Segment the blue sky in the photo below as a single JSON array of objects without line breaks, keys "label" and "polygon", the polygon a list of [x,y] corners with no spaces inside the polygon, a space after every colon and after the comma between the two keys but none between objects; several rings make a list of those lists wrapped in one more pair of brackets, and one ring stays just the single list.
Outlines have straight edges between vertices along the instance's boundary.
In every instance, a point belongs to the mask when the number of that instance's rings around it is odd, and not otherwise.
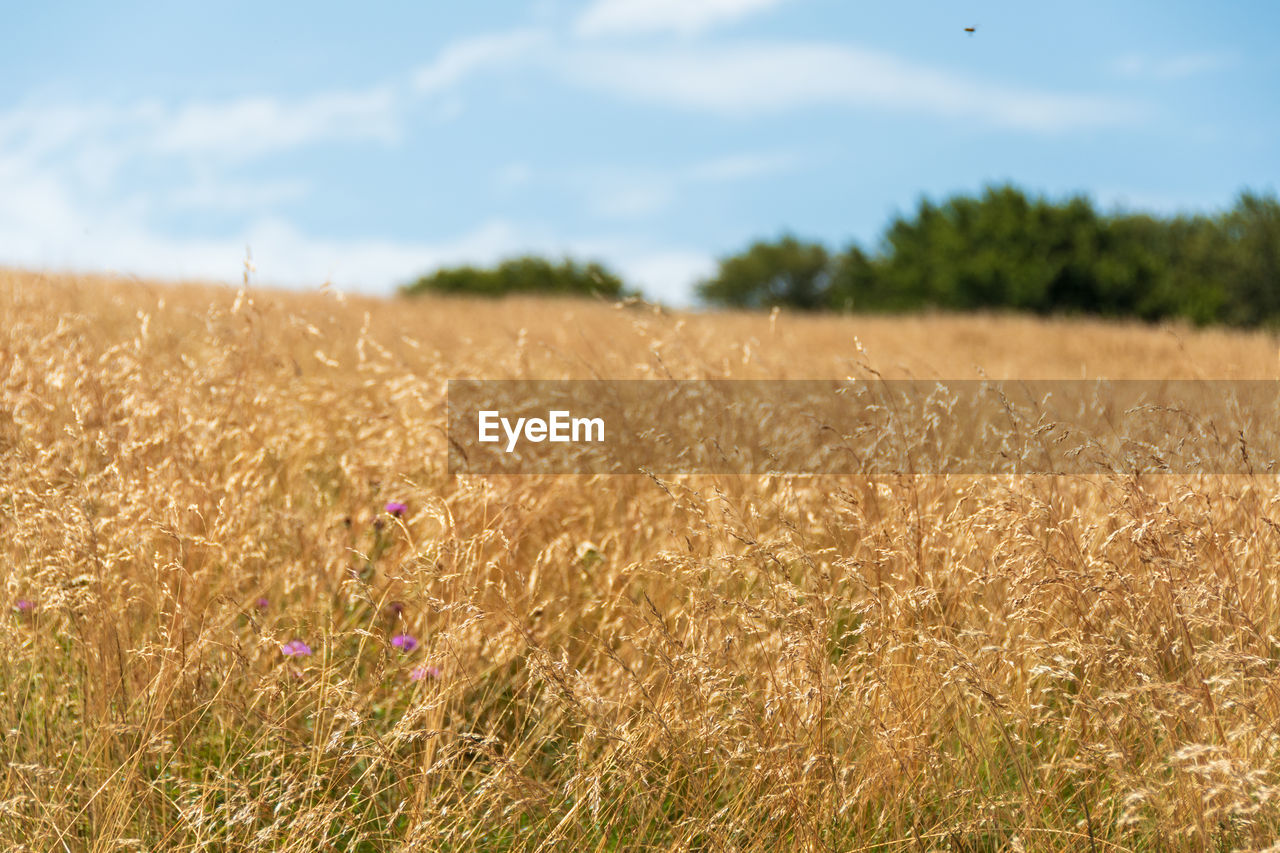
[{"label": "blue sky", "polygon": [[1221,208],[1243,188],[1274,192],[1280,179],[1280,3],[1088,2],[1071,3],[808,0],[551,0],[471,3],[142,3],[10,3],[0,28],[0,264],[236,281],[249,247],[260,283],[382,292],[440,264],[488,262],[523,251],[600,258],[657,298],[681,304],[718,257],[786,230],[839,248],[854,240],[871,247],[892,214],[911,211],[921,196],[977,191],[987,182],[1009,180],[1050,196],[1087,192],[1102,206],[1170,212]]}]

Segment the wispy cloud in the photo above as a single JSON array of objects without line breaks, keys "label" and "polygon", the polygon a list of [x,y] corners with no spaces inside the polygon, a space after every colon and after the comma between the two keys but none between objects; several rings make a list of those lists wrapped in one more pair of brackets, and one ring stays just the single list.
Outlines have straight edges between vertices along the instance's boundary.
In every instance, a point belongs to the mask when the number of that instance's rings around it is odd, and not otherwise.
[{"label": "wispy cloud", "polygon": [[180,106],[175,111],[161,111],[153,116],[150,144],[155,151],[167,154],[211,154],[244,159],[324,141],[343,140],[367,140],[392,141],[397,138],[400,118],[394,91],[389,85],[358,92],[326,92],[296,100],[267,97],[242,98],[221,103],[194,103]]},{"label": "wispy cloud", "polygon": [[1235,64],[1236,58],[1227,53],[1202,51],[1162,57],[1156,57],[1135,53],[1127,54],[1116,59],[1109,65],[1112,72],[1122,77],[1133,79],[1168,81],[1179,80],[1223,70]]},{"label": "wispy cloud", "polygon": [[[568,238],[545,226],[529,226],[495,219],[460,228],[457,233],[433,242],[350,236],[336,238],[309,233],[282,216],[256,208],[302,197],[307,185],[283,178],[259,184],[222,177],[216,171],[176,188],[161,185],[147,192],[90,193],[68,164],[76,158],[50,158],[37,149],[19,149],[0,140],[0,262],[50,270],[103,270],[168,279],[238,280],[246,249],[251,249],[260,280],[268,284],[313,287],[328,282],[341,289],[382,292],[439,266],[466,263],[489,264],[509,256],[531,252],[549,255],[569,254],[605,260],[653,296],[675,302],[685,300],[687,284],[709,267],[710,258],[699,252],[651,244],[635,236]],[[165,226],[165,215],[177,208],[232,210],[241,215],[243,224],[213,233],[176,233]]]},{"label": "wispy cloud", "polygon": [[311,188],[309,182],[301,179],[276,179],[261,181],[218,179],[206,176],[179,187],[165,198],[165,207],[180,210],[200,210],[230,212],[270,209],[284,203],[298,201],[305,197]]},{"label": "wispy cloud", "polygon": [[[458,43],[399,88],[394,81],[362,92],[320,92],[302,98],[254,97],[173,105],[150,99],[123,105],[27,105],[0,112],[0,261],[37,268],[114,270],[136,275],[235,281],[247,247],[251,249],[262,282],[314,286],[326,281],[345,288],[381,291],[441,265],[491,262],[525,252],[600,257],[661,298],[678,300],[694,271],[710,262],[698,252],[648,245],[636,237],[567,238],[542,227],[523,227],[500,219],[474,224],[437,243],[350,236],[335,239],[307,233],[274,209],[305,197],[310,182],[278,173],[269,180],[250,180],[238,172],[263,156],[336,141],[386,142],[396,138],[406,114],[416,106],[408,93],[449,94],[482,68],[530,59],[544,42],[537,33],[519,33]],[[177,210],[235,213],[241,224],[200,233],[173,232],[166,218]],[[145,187],[126,183],[123,177],[132,165],[166,161]],[[518,165],[501,177],[513,186],[532,179],[532,173]]]},{"label": "wispy cloud", "polygon": [[542,30],[518,30],[461,39],[446,46],[432,62],[416,70],[412,76],[414,89],[421,94],[436,94],[454,89],[471,76],[482,71],[518,63],[549,43],[550,35]]},{"label": "wispy cloud", "polygon": [[176,234],[152,224],[152,203],[133,201],[103,203],[84,198],[55,174],[28,171],[22,178],[0,172],[6,192],[0,195],[0,235],[4,236],[3,262],[37,268],[77,270],[110,270],[143,276],[235,281],[247,247],[251,249],[261,280],[274,285],[317,286],[327,281],[343,289],[382,292],[440,264],[489,261],[524,248],[528,241],[512,226],[499,220],[483,223],[436,244],[365,237],[328,238],[310,234],[278,216],[256,217],[237,228],[218,234]]},{"label": "wispy cloud", "polygon": [[[463,39],[445,48],[436,59],[413,74],[414,88],[421,93],[451,93],[472,75],[493,69],[545,76],[614,97],[731,117],[752,117],[816,107],[858,108],[967,120],[1016,130],[1046,132],[1122,124],[1137,117],[1139,105],[1107,95],[1044,91],[978,78],[853,45],[798,41],[670,42],[640,46],[558,40],[547,30],[520,30]],[[586,24],[592,21],[647,21],[675,20],[675,15],[690,15],[689,21],[717,20],[765,7],[765,0],[723,0],[715,3],[601,0],[586,11],[578,26],[594,33],[605,23]]]},{"label": "wispy cloud", "polygon": [[574,30],[580,36],[593,36],[663,32],[673,32],[683,35],[694,35],[717,25],[735,21],[779,5],[785,0],[596,0],[579,16]]},{"label": "wispy cloud", "polygon": [[614,95],[734,117],[748,117],[820,106],[860,107],[971,120],[1009,128],[1041,132],[1122,123],[1132,118],[1136,106],[1106,96],[1040,92],[971,78],[950,71],[912,63],[890,55],[851,46],[821,43],[756,42],[661,49],[587,49],[562,56],[563,69],[576,84]]},{"label": "wispy cloud", "polygon": [[[167,239],[149,225],[175,213],[233,213],[247,223],[270,221],[280,206],[306,197],[310,182],[281,172],[265,180],[248,177],[240,168],[266,155],[342,140],[387,142],[397,137],[401,116],[393,85],[355,92],[323,92],[300,98],[257,97],[169,104],[153,99],[123,104],[25,104],[0,113],[0,241],[5,247],[4,261],[56,266],[100,264],[141,272],[208,275],[218,268],[233,270],[234,248],[249,231],[231,239]],[[139,168],[147,173],[145,184],[135,181]],[[303,252],[294,257],[308,270]]]},{"label": "wispy cloud", "polygon": [[403,109],[390,85],[359,92],[324,92],[301,98],[247,97],[222,101],[198,101],[169,105],[153,99],[124,104],[88,104],[22,105],[0,114],[0,151],[49,161],[61,157],[92,155],[89,167],[110,171],[131,159],[162,157],[181,159],[214,157],[228,161],[245,161],[278,152],[335,141],[351,140],[389,142],[398,138]]},{"label": "wispy cloud", "polygon": [[[250,98],[169,105],[151,99],[123,105],[25,105],[0,113],[0,245],[4,246],[3,262],[50,268],[106,268],[144,275],[232,279],[246,245],[265,243],[266,266],[274,266],[281,281],[319,281],[345,257],[361,265],[351,279],[368,274],[374,282],[408,256],[429,262],[443,256],[443,249],[402,251],[374,243],[312,240],[280,219],[274,207],[305,197],[309,182],[284,175],[256,181],[238,174],[238,166],[263,155],[339,140],[390,140],[396,135],[399,118],[390,86],[357,93],[323,93],[298,99]],[[217,235],[172,234],[157,224],[176,211],[234,212],[244,225]],[[126,180],[139,164],[146,164],[149,177],[145,185]]]}]

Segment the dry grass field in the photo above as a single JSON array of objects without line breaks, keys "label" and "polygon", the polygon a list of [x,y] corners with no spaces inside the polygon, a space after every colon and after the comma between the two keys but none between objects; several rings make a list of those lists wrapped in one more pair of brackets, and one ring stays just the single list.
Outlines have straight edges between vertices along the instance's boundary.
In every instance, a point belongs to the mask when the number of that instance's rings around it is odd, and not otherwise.
[{"label": "dry grass field", "polygon": [[444,383],[449,377],[809,378],[845,376],[869,364],[888,377],[1277,377],[1277,342],[1265,335],[1001,317],[912,319],[678,314],[571,301],[398,301],[0,272],[0,849],[32,851],[451,851],[1264,850],[1280,840],[1280,487],[1269,477],[558,477],[450,478],[445,470]]}]

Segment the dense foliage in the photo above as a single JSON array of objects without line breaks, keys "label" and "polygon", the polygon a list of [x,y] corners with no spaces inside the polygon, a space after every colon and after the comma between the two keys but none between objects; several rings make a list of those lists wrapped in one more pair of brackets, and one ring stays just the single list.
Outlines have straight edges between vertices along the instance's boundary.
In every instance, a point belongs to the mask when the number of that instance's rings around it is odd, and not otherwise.
[{"label": "dense foliage", "polygon": [[711,303],[743,308],[759,308],[783,305],[806,309],[819,309],[825,306],[830,289],[831,273],[831,258],[826,249],[820,245],[800,242],[789,235],[775,243],[757,242],[742,254],[722,259],[717,277],[703,283],[700,293],[703,299]]},{"label": "dense foliage", "polygon": [[427,292],[491,296],[498,296],[513,293],[535,293],[539,294],[625,296],[626,292],[622,279],[599,263],[583,263],[565,258],[557,264],[534,255],[507,259],[492,269],[467,266],[440,269],[403,288],[402,292],[409,295]]},{"label": "dense foliage", "polygon": [[900,312],[928,308],[947,310],[1006,309],[1031,312],[1129,316],[1152,320],[1175,317],[1197,322],[1254,325],[1280,321],[1280,204],[1275,197],[1243,193],[1233,208],[1215,215],[1183,215],[1167,218],[1135,213],[1100,213],[1086,197],[1055,202],[1006,185],[989,187],[979,197],[955,196],[940,204],[923,199],[912,217],[891,221],[874,256],[853,244],[844,253],[829,254],[824,247],[785,236],[774,242],[757,242],[740,254],[722,259],[716,276],[699,283],[698,293],[708,304],[732,307],[787,306],[806,310],[823,309]]}]

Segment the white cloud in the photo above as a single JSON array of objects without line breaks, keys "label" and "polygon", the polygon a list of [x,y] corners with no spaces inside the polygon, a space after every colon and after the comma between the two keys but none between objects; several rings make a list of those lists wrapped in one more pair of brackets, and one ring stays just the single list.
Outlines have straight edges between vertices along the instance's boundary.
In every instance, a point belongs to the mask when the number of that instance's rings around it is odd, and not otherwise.
[{"label": "white cloud", "polygon": [[7,160],[11,163],[38,164],[60,159],[66,172],[88,187],[101,190],[112,185],[120,168],[132,157],[139,156],[139,129],[153,126],[163,112],[154,102],[139,102],[128,106],[23,104],[0,114],[0,161]]},{"label": "white cloud", "polygon": [[256,182],[252,181],[219,179],[204,177],[177,189],[166,196],[165,204],[168,208],[185,210],[234,211],[251,211],[269,208],[305,197],[309,190],[309,182],[297,179],[281,179]]},{"label": "white cloud", "polygon": [[548,43],[549,35],[541,30],[520,30],[511,32],[491,34],[460,40],[445,47],[432,63],[418,69],[413,75],[413,86],[420,94],[433,94],[450,91],[478,72],[520,62]]},{"label": "white cloud", "polygon": [[106,130],[153,123],[161,113],[160,107],[153,102],[142,101],[126,107],[116,107],[105,105],[53,105],[26,103],[0,114],[0,150],[19,151],[28,153],[47,152],[82,146],[88,136],[98,137]]},{"label": "white cloud", "polygon": [[383,293],[439,266],[465,263],[490,264],[509,256],[532,252],[549,256],[570,255],[604,260],[654,297],[682,305],[690,302],[689,284],[710,269],[711,259],[695,252],[649,246],[630,237],[565,239],[544,227],[525,228],[502,220],[487,221],[438,242],[390,240],[373,237],[328,238],[310,234],[279,217],[257,217],[241,228],[219,235],[174,235],[155,229],[148,218],[156,207],[173,203],[168,199],[131,199],[105,203],[84,197],[61,173],[0,152],[0,264],[55,270],[108,271],[167,280],[193,279],[238,282],[247,249],[251,250],[260,283],[273,285],[315,287],[327,281],[339,289]]},{"label": "white cloud", "polygon": [[382,293],[440,264],[490,261],[523,248],[524,242],[512,227],[502,222],[485,223],[448,241],[434,244],[367,238],[329,239],[307,234],[282,218],[260,218],[233,232],[217,236],[182,236],[163,233],[149,226],[143,206],[102,207],[82,206],[55,180],[40,174],[19,185],[5,180],[7,192],[0,200],[0,263],[54,270],[109,270],[127,274],[166,279],[198,279],[233,282],[238,279],[247,246],[251,249],[260,281],[270,284],[316,287],[327,281],[340,288]]},{"label": "white cloud", "polygon": [[717,46],[703,45],[656,50],[581,50],[561,57],[561,70],[576,84],[615,95],[734,117],[750,117],[816,106],[853,106],[971,120],[1004,127],[1041,132],[1120,123],[1129,119],[1136,108],[1119,100],[1099,96],[1049,93],[1010,87],[904,61],[890,55],[849,46],[822,43],[760,42]]},{"label": "white cloud", "polygon": [[438,266],[466,263],[490,263],[503,256],[520,251],[525,242],[515,226],[500,220],[485,222],[441,243],[412,242],[372,238],[325,239],[306,234],[287,222],[271,220],[255,225],[243,238],[253,249],[255,262],[264,281],[273,280],[287,284],[315,286],[325,281],[342,288],[384,293]]},{"label": "white cloud", "polygon": [[[382,88],[360,95],[324,94],[293,101],[263,98],[169,106],[150,101],[121,106],[28,106],[0,113],[0,263],[54,270],[102,270],[163,279],[239,280],[246,248],[251,249],[260,282],[269,284],[315,286],[327,281],[340,288],[382,292],[441,265],[496,262],[504,257],[530,252],[604,259],[668,300],[687,300],[688,271],[704,263],[699,255],[639,245],[632,239],[566,239],[543,226],[519,227],[501,220],[482,222],[445,240],[427,242],[361,237],[329,238],[311,234],[269,211],[272,206],[304,197],[309,182],[283,175],[256,182],[228,173],[229,162],[353,135],[378,140],[393,136],[397,117],[390,89]],[[239,213],[242,224],[213,233],[174,234],[161,224],[175,209]],[[121,166],[161,155],[178,168],[145,189],[121,182]],[[515,184],[531,179],[528,168],[516,163],[504,177]]]},{"label": "white cloud", "polygon": [[328,92],[290,102],[272,97],[244,98],[223,103],[193,103],[156,116],[149,132],[149,146],[163,154],[197,155],[212,154],[238,159],[245,159],[331,140],[354,139],[393,141],[398,135],[399,110],[393,90],[387,86],[360,92]]},{"label": "white cloud", "polygon": [[784,0],[595,0],[576,21],[575,30],[580,36],[592,36],[660,32],[674,32],[684,35],[694,35],[718,24],[727,23],[758,13],[780,4]]},{"label": "white cloud", "polygon": [[226,160],[240,161],[335,140],[370,140],[390,143],[398,137],[401,107],[391,86],[384,86],[360,92],[327,92],[292,100],[270,97],[247,97],[221,102],[195,102],[169,106],[150,99],[122,105],[99,104],[24,105],[0,114],[0,151],[48,161],[58,157],[77,158],[85,179],[108,179],[125,161],[157,156],[186,159],[216,156]]},{"label": "white cloud", "polygon": [[[300,99],[246,98],[217,103],[199,102],[173,106],[149,100],[120,105],[23,105],[0,114],[0,261],[58,268],[109,267],[148,275],[225,277],[235,272],[235,259],[260,226],[249,224],[231,238],[168,237],[148,226],[177,211],[234,212],[246,223],[270,221],[271,208],[306,196],[308,181],[284,175],[256,181],[228,173],[227,164],[336,139],[391,139],[398,123],[392,90],[385,87],[357,93],[324,93]],[[302,278],[318,271],[309,259],[326,255],[319,245],[299,249],[299,239],[291,240],[292,260]],[[130,166],[145,163],[151,176],[146,185],[124,183]]]},{"label": "white cloud", "polygon": [[[434,265],[463,260],[487,260],[522,245],[515,231],[501,222],[484,224],[437,245],[362,238],[327,239],[308,234],[267,211],[273,205],[303,196],[307,182],[283,177],[257,182],[229,177],[225,169],[203,165],[143,189],[106,176],[95,182],[85,175],[106,148],[114,161],[155,157],[154,131],[174,115],[202,115],[191,111],[84,108],[25,110],[0,114],[0,262],[41,269],[108,270],[143,276],[236,281],[247,245],[251,247],[263,282],[317,285],[328,279],[338,286],[384,291]],[[176,209],[231,210],[241,215],[242,225],[214,234],[176,235],[154,225]],[[284,133],[272,144],[302,144],[305,134]],[[174,153],[193,154],[190,145],[174,144]],[[300,123],[327,133],[322,123],[307,120]]]},{"label": "white cloud", "polygon": [[1117,58],[1110,66],[1113,73],[1126,78],[1167,81],[1178,80],[1222,70],[1234,64],[1234,58],[1224,53],[1210,52],[1194,52],[1160,58],[1134,53]]},{"label": "white cloud", "polygon": [[[1109,96],[1041,91],[977,78],[851,45],[821,42],[761,41],[722,44],[686,43],[626,48],[579,42],[559,42],[546,30],[533,29],[491,34],[462,40],[445,48],[433,62],[414,73],[414,89],[420,93],[453,94],[468,77],[488,69],[552,74],[568,84],[614,96],[733,117],[752,117],[812,107],[854,107],[954,118],[1020,130],[1048,132],[1125,123],[1137,116],[1138,105]],[[590,33],[639,29],[690,30],[757,11],[781,0],[599,0],[580,17],[578,28]],[[1207,62],[1202,56],[1167,66],[1164,74]]]}]

